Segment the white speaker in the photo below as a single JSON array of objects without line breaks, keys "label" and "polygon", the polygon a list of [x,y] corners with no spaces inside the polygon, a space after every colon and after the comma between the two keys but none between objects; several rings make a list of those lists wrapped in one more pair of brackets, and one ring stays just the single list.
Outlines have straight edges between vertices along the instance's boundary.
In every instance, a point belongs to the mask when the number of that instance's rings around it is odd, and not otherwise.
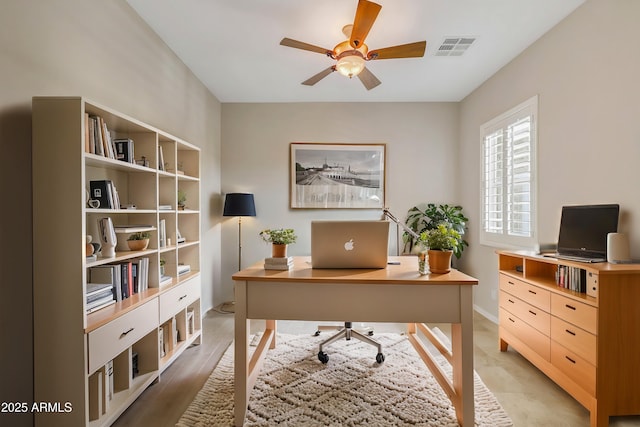
[{"label": "white speaker", "polygon": [[621,261],[630,261],[630,249],[628,237],[625,233],[608,233],[607,238],[607,261],[610,263],[617,263]]}]

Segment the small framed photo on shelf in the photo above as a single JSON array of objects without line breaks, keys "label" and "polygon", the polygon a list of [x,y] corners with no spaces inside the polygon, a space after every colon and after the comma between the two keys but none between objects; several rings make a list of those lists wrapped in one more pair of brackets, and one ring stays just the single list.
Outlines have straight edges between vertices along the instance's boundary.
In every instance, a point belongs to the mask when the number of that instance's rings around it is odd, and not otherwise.
[{"label": "small framed photo on shelf", "polygon": [[311,143],[290,143],[290,208],[313,209],[321,208],[374,209],[383,209],[385,205],[385,174],[386,144],[333,144]]}]

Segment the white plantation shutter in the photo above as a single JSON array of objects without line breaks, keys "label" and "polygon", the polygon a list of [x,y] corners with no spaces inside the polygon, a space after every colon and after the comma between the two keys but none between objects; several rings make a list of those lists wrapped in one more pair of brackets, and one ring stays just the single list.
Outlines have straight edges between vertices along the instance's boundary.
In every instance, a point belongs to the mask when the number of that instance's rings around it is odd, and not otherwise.
[{"label": "white plantation shutter", "polygon": [[481,243],[496,246],[533,246],[536,242],[535,236],[536,228],[535,168],[536,138],[535,126],[537,111],[537,97],[534,97],[487,123],[481,127],[482,154],[481,205],[482,218]]}]

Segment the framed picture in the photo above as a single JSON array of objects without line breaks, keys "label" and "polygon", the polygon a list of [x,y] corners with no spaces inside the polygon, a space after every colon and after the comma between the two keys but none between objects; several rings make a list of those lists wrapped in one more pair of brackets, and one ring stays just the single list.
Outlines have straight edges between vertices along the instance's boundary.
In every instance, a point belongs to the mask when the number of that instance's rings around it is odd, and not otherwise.
[{"label": "framed picture", "polygon": [[370,209],[382,209],[385,205],[385,144],[332,144],[310,143],[290,143],[290,208],[314,209],[325,208]]}]

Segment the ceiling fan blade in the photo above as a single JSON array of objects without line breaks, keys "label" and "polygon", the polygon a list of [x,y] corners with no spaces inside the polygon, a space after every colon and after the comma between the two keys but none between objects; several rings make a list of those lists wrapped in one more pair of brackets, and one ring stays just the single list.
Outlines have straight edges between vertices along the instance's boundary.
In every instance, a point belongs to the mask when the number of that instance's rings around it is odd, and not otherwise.
[{"label": "ceiling fan blade", "polygon": [[331,66],[308,79],[301,83],[304,85],[311,86],[312,86],[333,72],[336,71],[335,66]]},{"label": "ceiling fan blade", "polygon": [[350,45],[355,48],[356,48],[362,45],[371,28],[374,23],[381,8],[381,5],[365,0],[359,0],[353,26],[350,38]]},{"label": "ceiling fan blade", "polygon": [[370,90],[381,84],[381,81],[372,73],[365,67],[358,75],[358,77],[363,84],[367,90]]},{"label": "ceiling fan blade", "polygon": [[426,45],[426,41],[421,41],[412,43],[379,49],[373,50],[368,53],[367,59],[372,60],[389,59],[419,57],[424,56]]},{"label": "ceiling fan blade", "polygon": [[299,41],[288,38],[283,38],[280,43],[280,45],[319,53],[329,55],[334,51],[327,49]]}]

